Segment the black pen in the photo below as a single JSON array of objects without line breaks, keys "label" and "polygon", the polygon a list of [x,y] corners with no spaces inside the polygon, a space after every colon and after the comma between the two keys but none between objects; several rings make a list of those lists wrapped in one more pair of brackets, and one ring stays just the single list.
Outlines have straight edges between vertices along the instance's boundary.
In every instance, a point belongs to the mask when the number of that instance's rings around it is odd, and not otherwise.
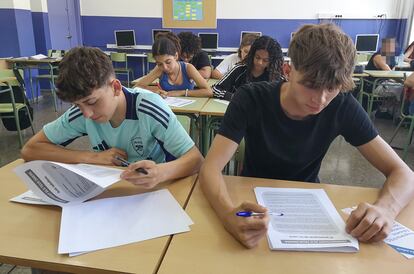
[{"label": "black pen", "polygon": [[[131,163],[124,159],[118,156],[115,156],[115,159],[121,162],[123,166],[127,167],[127,165],[128,167]],[[140,167],[140,168],[135,169],[136,172],[141,173],[147,175],[148,173],[149,172],[145,169]]]}]

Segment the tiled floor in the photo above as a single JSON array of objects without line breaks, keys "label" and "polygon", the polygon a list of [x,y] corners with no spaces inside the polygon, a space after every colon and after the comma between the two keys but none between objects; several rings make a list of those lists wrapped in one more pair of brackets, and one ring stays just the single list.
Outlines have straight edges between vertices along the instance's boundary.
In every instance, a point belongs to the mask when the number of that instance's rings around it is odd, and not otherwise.
[{"label": "tiled floor", "polygon": [[[381,187],[384,181],[384,176],[367,162],[359,153],[357,149],[348,144],[342,137],[338,137],[331,146],[322,164],[320,175],[321,182],[333,184],[363,186],[376,187]],[[59,107],[59,112],[55,114],[50,95],[46,95],[37,104],[33,104],[34,109],[35,127],[35,131],[41,129],[44,124],[55,119],[67,109],[71,105],[63,103]],[[19,158],[19,146],[16,132],[8,132],[1,123],[0,128],[0,167]],[[376,119],[375,124],[383,138],[388,141],[395,127],[391,120],[386,120]],[[13,274],[20,273],[31,273],[30,269],[17,267],[13,269],[11,265],[0,265],[0,274],[5,273],[9,273]],[[70,147],[75,147],[79,149],[88,149],[88,143],[87,138],[83,137],[74,142]],[[392,145],[401,146],[405,139],[407,133],[407,129],[403,128]],[[414,166],[414,148],[410,146],[410,150],[407,159],[408,164],[412,169]],[[31,131],[27,129],[24,134],[24,139],[27,140],[32,136]],[[399,155],[403,151],[397,151]]]}]

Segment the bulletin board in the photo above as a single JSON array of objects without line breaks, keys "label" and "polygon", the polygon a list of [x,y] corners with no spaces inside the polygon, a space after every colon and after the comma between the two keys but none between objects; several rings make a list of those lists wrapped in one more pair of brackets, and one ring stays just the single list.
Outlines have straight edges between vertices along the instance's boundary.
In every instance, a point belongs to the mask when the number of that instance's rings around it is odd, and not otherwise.
[{"label": "bulletin board", "polygon": [[216,0],[163,0],[163,28],[217,28],[216,9]]}]

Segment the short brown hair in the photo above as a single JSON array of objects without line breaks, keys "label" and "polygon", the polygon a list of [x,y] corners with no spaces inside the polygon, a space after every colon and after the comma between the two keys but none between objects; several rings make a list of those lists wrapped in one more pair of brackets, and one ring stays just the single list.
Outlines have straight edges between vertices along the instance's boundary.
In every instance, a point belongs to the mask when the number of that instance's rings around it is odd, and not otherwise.
[{"label": "short brown hair", "polygon": [[319,25],[304,25],[296,32],[289,46],[288,54],[295,69],[304,75],[300,83],[310,88],[319,89],[326,89],[330,90],[339,89],[346,91],[353,89],[355,86],[352,79],[356,51],[351,38],[344,33],[336,26],[332,24],[323,24]]},{"label": "short brown hair", "polygon": [[81,99],[90,95],[94,89],[100,88],[107,84],[110,77],[114,77],[114,71],[112,63],[108,56],[98,48],[86,47],[76,47],[67,52],[59,65],[59,75],[56,82],[57,94],[61,100],[71,102]]},{"label": "short brown hair", "polygon": [[256,34],[251,34],[251,33],[249,34],[245,34],[242,39],[241,43],[238,50],[238,55],[240,59],[241,57],[241,51],[243,47],[250,46],[253,44],[256,39],[260,37],[260,36]]}]

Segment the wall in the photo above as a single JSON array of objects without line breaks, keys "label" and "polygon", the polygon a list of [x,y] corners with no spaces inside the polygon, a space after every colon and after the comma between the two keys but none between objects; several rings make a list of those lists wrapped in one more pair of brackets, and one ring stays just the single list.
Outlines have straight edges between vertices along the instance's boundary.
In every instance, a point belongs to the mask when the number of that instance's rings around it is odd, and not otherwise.
[{"label": "wall", "polygon": [[[401,7],[409,3],[413,4],[413,0],[384,0],[380,1],[374,0],[350,0],[346,1],[336,0],[319,0],[305,1],[293,0],[289,1],[269,0],[242,1],[238,0],[217,0],[217,29],[193,29],[192,32],[219,32],[219,47],[237,47],[240,40],[240,31],[245,30],[260,31],[277,39],[283,47],[287,47],[290,39],[290,33],[296,30],[301,25],[307,23],[316,23],[329,20],[322,20],[318,18],[318,14],[324,14],[325,17],[337,14],[350,19],[332,20],[354,39],[357,33],[380,33],[381,37],[396,36],[398,41],[403,42],[406,29],[408,10]],[[99,0],[81,0],[81,7],[84,44],[103,48],[109,43],[114,43],[114,36],[113,31],[119,29],[135,29],[137,44],[149,45],[152,41],[151,28],[162,28],[162,0],[117,0],[116,5],[102,5]],[[373,17],[384,13],[387,19],[379,19]],[[177,29],[173,32],[179,32],[185,29]]]}]

